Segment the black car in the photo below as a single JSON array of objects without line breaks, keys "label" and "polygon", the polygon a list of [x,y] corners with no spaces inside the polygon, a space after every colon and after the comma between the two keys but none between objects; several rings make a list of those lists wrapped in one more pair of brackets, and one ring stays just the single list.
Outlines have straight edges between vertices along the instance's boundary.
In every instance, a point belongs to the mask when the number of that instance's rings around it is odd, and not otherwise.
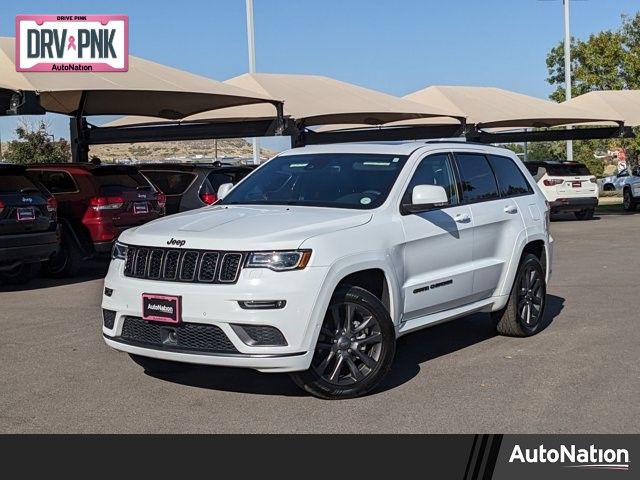
[{"label": "black car", "polygon": [[139,166],[139,171],[160,191],[166,195],[166,215],[191,210],[213,204],[218,200],[217,193],[218,189],[222,184],[229,183],[235,184],[251,172],[256,167],[250,166],[230,166],[217,162],[213,163],[172,164],[168,163],[143,164]]},{"label": "black car", "polygon": [[49,259],[59,250],[59,232],[56,212],[57,204],[55,198],[36,180],[27,177],[23,166],[0,164],[0,283],[25,283],[37,274],[40,263]]}]

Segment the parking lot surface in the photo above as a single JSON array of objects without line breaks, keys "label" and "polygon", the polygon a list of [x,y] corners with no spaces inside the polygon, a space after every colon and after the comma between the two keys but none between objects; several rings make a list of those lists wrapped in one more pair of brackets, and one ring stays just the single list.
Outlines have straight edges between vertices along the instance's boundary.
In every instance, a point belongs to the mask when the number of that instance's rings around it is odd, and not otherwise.
[{"label": "parking lot surface", "polygon": [[124,354],[110,350],[102,341],[99,305],[105,264],[88,263],[81,277],[64,281],[38,280],[25,287],[0,287],[0,432],[71,432],[124,433],[128,432],[275,433],[312,432],[351,433],[413,432],[420,433],[504,432],[633,433],[640,429],[640,337],[638,299],[640,215],[603,214],[592,221],[559,220],[552,223],[552,233],[556,241],[553,274],[548,290],[547,328],[536,337],[521,339],[497,336],[488,314],[477,314],[400,338],[395,365],[380,390],[365,398],[341,401],[322,401],[306,395],[291,383],[286,375],[262,374],[246,370],[198,367],[187,375],[155,377],[147,375]]}]

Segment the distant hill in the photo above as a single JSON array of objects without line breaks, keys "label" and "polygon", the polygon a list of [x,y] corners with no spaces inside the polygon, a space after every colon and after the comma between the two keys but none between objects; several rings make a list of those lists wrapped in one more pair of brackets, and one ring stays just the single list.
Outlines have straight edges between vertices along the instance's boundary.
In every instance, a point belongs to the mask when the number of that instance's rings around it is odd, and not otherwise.
[{"label": "distant hill", "polygon": [[[216,152],[216,140],[197,140],[195,141],[172,141],[145,143],[102,145],[95,145],[90,147],[90,156],[96,156],[103,160],[108,161],[131,159],[146,161],[153,160],[162,160],[171,158],[178,159],[188,158],[192,159],[200,157],[213,158]],[[217,157],[251,157],[253,153],[252,144],[243,139],[226,139],[217,141]],[[271,158],[276,152],[261,147],[261,158]],[[2,152],[6,152],[8,142],[2,142]]]}]

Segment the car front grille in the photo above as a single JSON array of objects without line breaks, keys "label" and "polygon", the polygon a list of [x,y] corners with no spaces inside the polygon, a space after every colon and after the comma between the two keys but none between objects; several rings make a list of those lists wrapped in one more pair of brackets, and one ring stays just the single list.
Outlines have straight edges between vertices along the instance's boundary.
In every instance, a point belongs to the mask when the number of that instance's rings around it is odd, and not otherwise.
[{"label": "car front grille", "polygon": [[199,250],[180,250],[163,248],[128,246],[124,272],[125,276],[144,279],[168,281],[233,284],[237,282],[244,260],[244,254],[240,252],[207,251]]},{"label": "car front grille", "polygon": [[239,353],[233,344],[219,326],[193,323],[184,323],[177,325],[168,325],[160,323],[146,322],[139,317],[127,316],[124,320],[121,335],[117,339],[133,345],[145,346],[165,350],[171,350],[213,353]]}]

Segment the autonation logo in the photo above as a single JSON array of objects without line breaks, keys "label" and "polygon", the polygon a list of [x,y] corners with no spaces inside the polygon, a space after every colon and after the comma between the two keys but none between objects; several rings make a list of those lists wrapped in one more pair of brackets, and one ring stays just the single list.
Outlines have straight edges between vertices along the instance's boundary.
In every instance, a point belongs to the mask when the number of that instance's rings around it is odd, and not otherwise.
[{"label": "autonation logo", "polygon": [[608,470],[629,470],[630,466],[629,453],[628,449],[606,449],[598,448],[594,445],[590,445],[589,448],[578,448],[574,445],[562,445],[558,448],[546,448],[542,444],[535,448],[527,448],[523,449],[516,443],[509,459],[509,463],[525,463],[529,464],[544,463],[559,463],[563,466],[569,468],[601,469]]}]

